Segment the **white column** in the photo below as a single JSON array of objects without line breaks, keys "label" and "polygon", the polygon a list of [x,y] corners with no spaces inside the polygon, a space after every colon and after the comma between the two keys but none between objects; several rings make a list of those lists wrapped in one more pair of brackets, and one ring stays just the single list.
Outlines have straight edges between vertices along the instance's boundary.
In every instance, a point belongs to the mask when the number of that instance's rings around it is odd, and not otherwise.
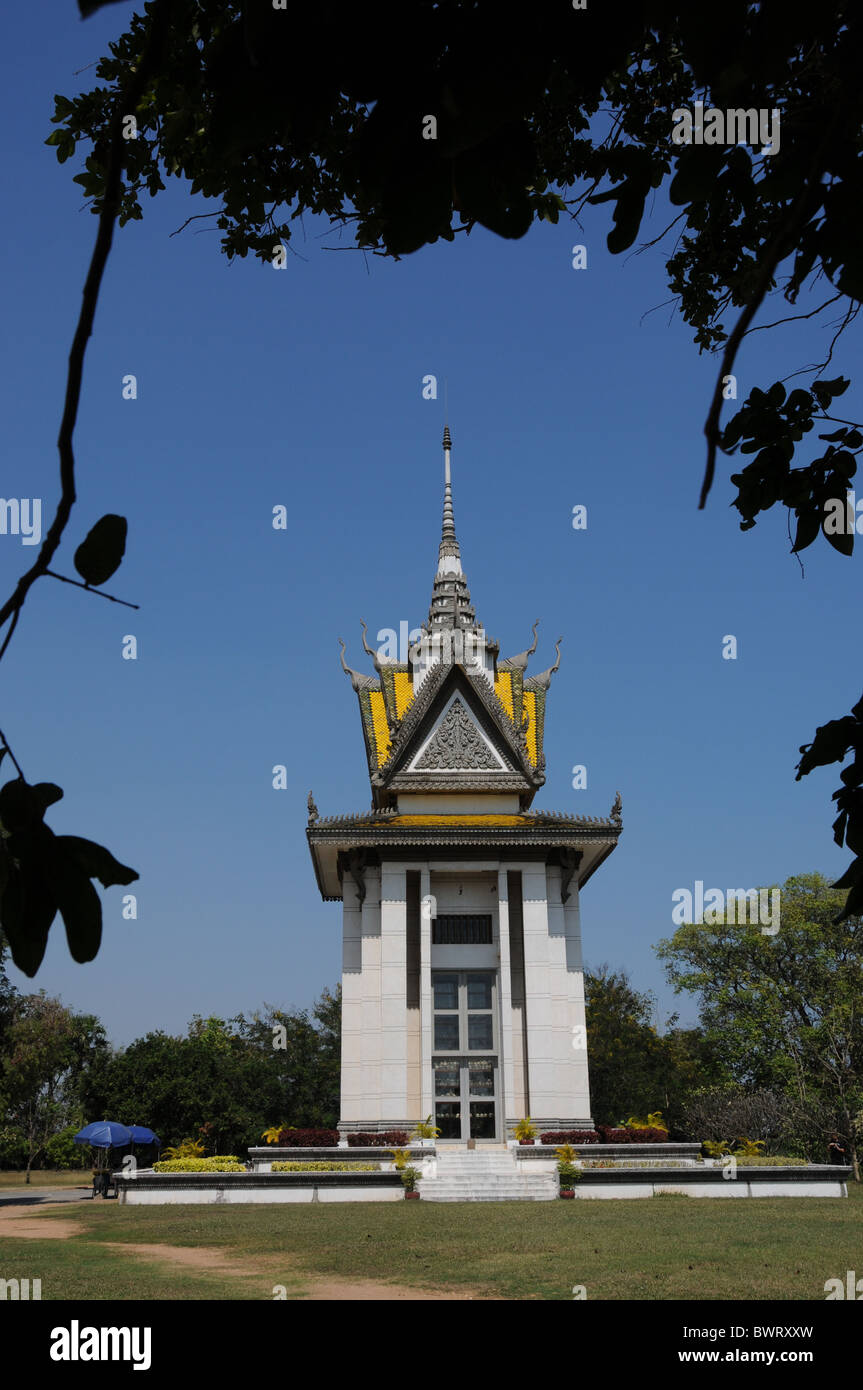
[{"label": "white column", "polygon": [[407,1065],[406,946],[407,923],[406,869],[396,863],[383,861],[381,867],[380,1004],[381,1032],[380,1088],[381,1120],[388,1124],[403,1124],[408,1120]]},{"label": "white column", "polygon": [[362,1082],[359,1114],[355,1117],[368,1127],[378,1124],[381,1118],[381,1062],[382,1058],[381,981],[381,928],[380,869],[368,868],[364,875],[366,893],[362,908],[362,1031],[360,1041],[360,1053]]},{"label": "white column", "polygon": [[430,870],[427,864],[421,871],[420,902],[420,993],[422,1093],[422,1120],[431,1113],[434,1124],[434,1098],[432,1064],[433,1009],[431,975],[432,912],[435,906],[431,901]]},{"label": "white column", "polygon": [[364,987],[362,953],[362,915],[356,894],[358,885],[349,873],[345,872],[343,882],[343,925],[341,1075],[340,1121],[357,1122],[362,1120],[363,1068],[361,1053],[361,1042],[363,1030],[363,995]]},{"label": "white column", "polygon": [[558,1100],[551,983],[549,964],[548,906],[545,865],[530,862],[522,866],[523,925],[525,968],[525,991],[528,1053],[527,1064],[531,1117],[546,1119],[556,1116]]},{"label": "white column", "polygon": [[589,1062],[586,1041],[586,1017],[581,934],[579,890],[574,878],[570,885],[570,896],[564,907],[565,933],[570,1032],[570,1045],[575,1111],[575,1117],[589,1119],[591,1115],[589,1083]]},{"label": "white column", "polygon": [[501,1140],[506,1138],[506,1119],[515,1117],[515,1100],[512,1021],[508,886],[507,872],[503,869],[498,871],[498,919],[500,968],[499,973],[500,1050],[499,1067],[501,1086],[500,1107]]}]

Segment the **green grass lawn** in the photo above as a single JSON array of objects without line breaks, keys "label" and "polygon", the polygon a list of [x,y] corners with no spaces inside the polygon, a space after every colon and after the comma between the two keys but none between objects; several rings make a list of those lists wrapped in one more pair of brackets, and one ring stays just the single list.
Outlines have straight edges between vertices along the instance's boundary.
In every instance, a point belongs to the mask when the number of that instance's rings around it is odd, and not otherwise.
[{"label": "green grass lawn", "polygon": [[[48,1187],[55,1188],[75,1186],[92,1187],[92,1173],[90,1167],[79,1170],[31,1170],[30,1187]],[[24,1171],[0,1170],[0,1190],[18,1187],[26,1190],[26,1175]]]},{"label": "green grass lawn", "polygon": [[[80,1236],[61,1242],[0,1238],[0,1277],[42,1277],[44,1299],[128,1299],[271,1298],[274,1284],[285,1284],[289,1297],[302,1296],[303,1275],[386,1280],[408,1286],[473,1289],[478,1297],[569,1300],[574,1285],[585,1284],[588,1299],[824,1300],[824,1281],[863,1267],[863,1192],[856,1187],[847,1200],[777,1198],[705,1200],[674,1196],[640,1200],[481,1204],[344,1204],[133,1207],[97,1204],[65,1207],[55,1215],[80,1224]],[[218,1247],[245,1273],[163,1270],[135,1254],[136,1243]],[[120,1242],[129,1252],[105,1248],[104,1242]]]}]

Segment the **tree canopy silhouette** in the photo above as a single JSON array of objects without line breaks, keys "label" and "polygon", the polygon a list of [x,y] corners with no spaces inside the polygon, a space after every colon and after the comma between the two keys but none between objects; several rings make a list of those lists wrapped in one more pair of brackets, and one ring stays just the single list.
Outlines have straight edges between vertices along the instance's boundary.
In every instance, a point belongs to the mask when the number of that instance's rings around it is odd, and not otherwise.
[{"label": "tree canopy silhouette", "polygon": [[[863,12],[849,0],[728,0],[721,7],[639,0],[614,5],[545,0],[510,11],[495,0],[372,0],[363,6],[330,0],[303,7],[280,0],[151,0],[96,67],[100,85],[75,97],[56,96],[51,143],[61,163],[87,151],[78,181],[100,223],[73,348],[60,442],[62,497],[38,557],[0,612],[3,655],[33,581],[47,576],[74,502],[73,434],[86,345],[115,223],[141,218],[144,191],[155,197],[172,175],[218,205],[214,216],[225,256],[269,259],[290,243],[293,225],[304,213],[322,215],[368,253],[397,258],[481,226],[504,238],[523,238],[533,223],[601,208],[610,252],[620,254],[637,242],[649,195],[664,187],[678,214],[652,244],[679,228],[666,262],[667,282],[699,350],[718,354],[720,364],[705,419],[706,457],[699,506],[708,500],[719,454],[750,456],[733,478],[741,528],[749,531],[762,513],[781,505],[796,517],[795,554],[822,538],[844,556],[853,552],[855,528],[837,520],[863,444],[861,425],[832,413],[850,380],[825,374],[863,296],[863,247],[857,217],[863,202]],[[809,375],[788,393],[783,380],[753,388],[736,414],[722,423],[725,383],[746,334],[794,319],[812,319],[838,303],[836,330],[823,361],[790,376]],[[854,754],[841,776],[833,838],[856,856],[837,886],[850,889],[842,917],[863,909],[863,701],[802,745],[797,777]],[[0,916],[17,965],[34,973],[57,903],[55,870],[42,858],[49,897],[20,906],[24,856],[43,853],[31,842],[0,848]],[[779,296],[791,306],[823,285],[824,302],[766,325],[753,322],[767,299]],[[709,111],[739,113],[752,144],[722,143],[718,123],[697,120]],[[90,550],[117,543],[119,518],[103,518]],[[779,121],[767,147],[759,113]],[[84,16],[114,0],[80,0]],[[694,112],[687,143],[679,112]]]}]

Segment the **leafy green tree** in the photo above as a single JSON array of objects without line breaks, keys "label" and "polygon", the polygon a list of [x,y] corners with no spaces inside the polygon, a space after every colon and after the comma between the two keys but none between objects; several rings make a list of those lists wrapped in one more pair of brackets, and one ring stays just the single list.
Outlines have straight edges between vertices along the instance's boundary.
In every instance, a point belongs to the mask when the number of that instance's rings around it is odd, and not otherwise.
[{"label": "leafy green tree", "polygon": [[295,1127],[336,1127],[339,1118],[340,1072],[341,985],[333,992],[325,990],[311,1011],[285,1012],[267,1005],[248,1019],[237,1020],[241,1029],[268,1057],[278,1098],[275,1102],[274,1122],[281,1118]]},{"label": "leafy green tree", "polygon": [[94,1055],[104,1046],[104,1031],[95,1016],[74,1014],[59,1001],[41,994],[22,996],[16,1001],[12,1019],[6,1031],[1,1064],[9,1125],[19,1132],[26,1146],[26,1182],[30,1183],[30,1173],[35,1161],[42,1156],[51,1140],[79,1117],[81,1075]]},{"label": "leafy green tree", "polygon": [[849,1144],[857,1178],[859,1170],[854,1118],[863,1103],[863,919],[855,915],[840,922],[846,894],[830,886],[819,873],[789,877],[781,891],[781,917],[776,934],[764,933],[758,923],[683,924],[656,948],[676,992],[685,991],[698,995],[701,1025],[734,1081],[744,1089],[763,1087],[784,1091],[823,1116],[820,1128],[824,1142],[834,1127]]},{"label": "leafy green tree", "polygon": [[585,972],[586,1026],[592,1114],[596,1124],[618,1124],[631,1114],[660,1110],[672,1130],[678,1124],[687,1094],[717,1078],[721,1071],[712,1050],[698,1029],[676,1030],[676,1015],[669,1019],[667,1029],[661,1036],[652,1022],[656,1001],[651,993],[637,991],[623,971],[611,971],[606,964]]},{"label": "leafy green tree", "polygon": [[173,1037],[159,1030],[137,1040],[90,1074],[87,1090],[87,1110],[93,1118],[105,1116],[125,1124],[143,1124],[155,1130],[164,1146],[180,1143],[185,1137],[204,1138],[210,1152],[241,1152],[267,1115],[268,1067],[259,1049],[249,1047],[224,1025],[221,1034],[208,1019],[208,1026],[196,1033],[194,1021],[188,1037]]},{"label": "leafy green tree", "polygon": [[86,1077],[85,1108],[91,1118],[109,1117],[123,1123],[148,1125],[158,1134],[164,1146],[179,1144],[184,1138],[202,1139],[209,1153],[243,1153],[248,1146],[258,1142],[264,1129],[274,1124],[335,1126],[338,1120],[340,993],[325,991],[313,1009],[288,1012],[266,1006],[246,1019],[242,1014],[231,1020],[194,1017],[184,1038],[156,1031],[107,1056],[98,1059]]}]

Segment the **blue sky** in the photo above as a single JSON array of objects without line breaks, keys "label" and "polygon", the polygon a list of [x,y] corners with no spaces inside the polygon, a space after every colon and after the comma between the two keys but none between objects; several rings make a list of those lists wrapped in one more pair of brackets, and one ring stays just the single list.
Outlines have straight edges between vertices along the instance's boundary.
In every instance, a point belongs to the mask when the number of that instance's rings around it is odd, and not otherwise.
[{"label": "blue sky", "polygon": [[[59,918],[35,984],[72,1007],[97,1012],[117,1044],[157,1027],[180,1032],[193,1013],[231,1015],[262,1003],[306,1006],[340,975],[340,907],[320,902],[304,835],[309,787],[323,815],[366,810],[371,798],[356,699],[339,667],[337,637],[346,638],[349,664],[362,668],[359,618],[375,632],[426,617],[441,528],[443,380],[448,380],[456,523],[477,615],[507,655],[529,646],[531,621],[542,618],[535,670],[552,664],[554,638],[563,633],[562,663],[550,691],[546,727],[547,780],[535,807],[605,815],[620,788],[625,828],[619,847],[583,891],[585,959],[628,969],[635,984],[693,1021],[693,1004],[672,994],[650,948],[671,931],[672,891],[693,885],[750,887],[814,869],[834,876],[848,861],[829,836],[835,768],[794,784],[798,746],[860,696],[858,676],[842,662],[858,633],[857,566],[816,541],[800,574],[780,511],[740,534],[725,459],[706,511],[696,510],[704,460],[702,429],[718,362],[698,355],[688,330],[666,301],[663,249],[613,259],[605,250],[608,206],[588,212],[582,233],[566,221],[509,244],[481,230],[395,263],[344,249],[337,235],[306,223],[282,272],[249,260],[228,265],[205,222],[169,236],[202,202],[175,181],[115,238],[88,356],[76,442],[79,500],[55,567],[71,575],[74,549],[98,516],[113,510],[129,517],[127,555],[109,590],[142,605],[136,613],[44,579],[33,590],[2,668],[2,725],[29,781],[55,780],[66,796],[47,816],[54,830],[96,838],[139,871],[137,922],[122,920],[120,888],[104,893],[105,941],[92,965],[72,963]],[[42,498],[46,519],[58,499],[57,437],[68,353],[97,221],[81,205],[77,158],[60,167],[45,141],[55,91],[70,95],[93,84],[93,63],[133,10],[118,4],[81,23],[72,0],[4,12],[3,161],[8,202],[0,232],[5,270],[1,495]],[[753,336],[738,360],[739,397],[825,355],[830,333],[809,323]],[[37,552],[0,535],[0,585],[5,596]],[[861,337],[851,328],[834,365],[854,371]],[[433,372],[442,386],[437,402],[422,399],[422,377]],[[859,392],[853,383],[839,413],[860,416]],[[588,269],[571,269],[572,244],[587,245]],[[272,767],[289,765],[289,789],[272,789]],[[288,531],[271,529],[274,505],[288,506]],[[571,789],[572,765],[587,765],[587,790]],[[137,635],[139,660],[122,660],[122,638]],[[572,530],[572,507],[588,506],[587,531]],[[659,199],[645,239],[661,231],[666,208]],[[721,659],[724,635],[738,637],[738,660]],[[137,375],[138,400],[121,399],[125,374]],[[774,303],[760,321],[789,312]]]}]

